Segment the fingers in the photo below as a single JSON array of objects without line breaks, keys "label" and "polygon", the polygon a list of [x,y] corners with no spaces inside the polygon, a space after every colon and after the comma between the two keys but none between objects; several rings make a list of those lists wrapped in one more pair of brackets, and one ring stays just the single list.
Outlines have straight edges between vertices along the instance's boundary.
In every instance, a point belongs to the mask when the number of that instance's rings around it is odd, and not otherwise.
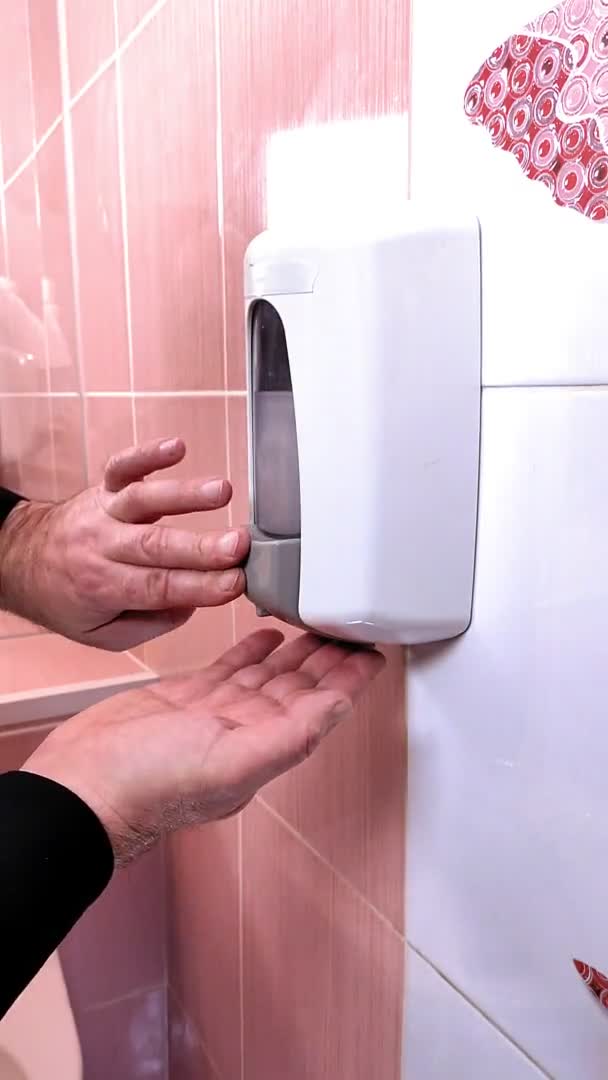
[{"label": "fingers", "polygon": [[130,482],[119,491],[111,502],[109,508],[110,514],[118,520],[129,523],[149,523],[167,515],[186,514],[201,511],[209,511],[226,506],[232,495],[231,485],[223,478],[212,478],[204,481],[180,481],[176,479],[170,479]]},{"label": "fingers", "polygon": [[145,570],[138,567],[124,567],[125,572],[120,592],[124,610],[133,611],[164,611],[175,608],[215,607],[231,602],[243,593],[245,586],[245,575],[241,569],[201,572],[178,569],[174,570],[157,568]]},{"label": "fingers", "polygon": [[117,533],[117,540],[111,551],[112,558],[119,562],[137,566],[206,571],[213,570],[226,570],[243,562],[249,547],[249,533],[247,529],[236,529],[223,532],[209,532],[198,534],[158,525],[133,527]]},{"label": "fingers", "polygon": [[362,650],[349,654],[342,662],[331,669],[319,682],[319,689],[335,692],[350,700],[354,701],[371,681],[377,677],[384,667],[386,661],[382,654],[372,650]]},{"label": "fingers", "polygon": [[205,678],[212,685],[231,678],[242,669],[261,664],[282,642],[284,636],[277,630],[261,630],[250,635],[225,653],[216,661],[205,670]]},{"label": "fingers", "polygon": [[[353,651],[352,647],[330,643],[319,648],[311,654],[298,670],[282,672],[262,686],[264,694],[280,703],[287,704],[293,697],[318,686],[322,689],[336,692],[346,700],[355,701],[361,690],[384,666],[384,658],[379,654],[362,651]],[[280,650],[276,655],[277,660],[285,650]],[[268,667],[273,658],[261,667]]]},{"label": "fingers", "polygon": [[322,649],[324,642],[315,635],[307,633],[300,636],[287,644],[267,658],[264,663],[252,669],[243,669],[234,675],[233,681],[248,689],[261,689],[272,679],[290,672],[296,671],[312,655]]},{"label": "fingers", "polygon": [[113,456],[106,466],[104,477],[104,486],[108,492],[119,492],[124,486],[139,480],[157,470],[168,468],[180,462],[185,456],[186,448],[183,440],[176,438],[152,441],[141,446],[128,448]]}]

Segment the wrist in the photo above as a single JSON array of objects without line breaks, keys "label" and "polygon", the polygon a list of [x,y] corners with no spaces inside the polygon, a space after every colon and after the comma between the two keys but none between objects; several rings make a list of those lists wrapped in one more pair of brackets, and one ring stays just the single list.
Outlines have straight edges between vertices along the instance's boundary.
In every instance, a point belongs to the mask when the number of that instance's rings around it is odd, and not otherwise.
[{"label": "wrist", "polygon": [[43,571],[40,556],[48,526],[49,517],[55,505],[50,503],[24,501],[19,502],[11,511],[0,528],[0,603],[3,608],[24,618],[38,621],[37,585],[39,574]]}]

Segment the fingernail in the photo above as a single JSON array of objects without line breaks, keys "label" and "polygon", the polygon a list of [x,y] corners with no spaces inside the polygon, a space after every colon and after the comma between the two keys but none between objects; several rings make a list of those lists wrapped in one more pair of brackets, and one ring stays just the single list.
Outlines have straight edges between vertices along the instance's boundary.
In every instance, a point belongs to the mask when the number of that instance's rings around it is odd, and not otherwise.
[{"label": "fingernail", "polygon": [[223,573],[220,578],[220,586],[223,591],[230,592],[235,591],[240,580],[241,573],[238,569],[238,571]]},{"label": "fingernail", "polygon": [[226,556],[235,556],[238,547],[240,536],[239,531],[233,530],[223,535],[219,541],[219,548],[221,553]]},{"label": "fingernail", "polygon": [[168,453],[174,451],[177,447],[179,441],[176,438],[172,439],[163,441],[160,445],[160,450],[164,453]]},{"label": "fingernail", "polygon": [[224,481],[221,479],[214,479],[216,480],[207,481],[202,487],[202,492],[205,497],[211,501],[215,501],[219,500],[222,494],[224,486]]}]

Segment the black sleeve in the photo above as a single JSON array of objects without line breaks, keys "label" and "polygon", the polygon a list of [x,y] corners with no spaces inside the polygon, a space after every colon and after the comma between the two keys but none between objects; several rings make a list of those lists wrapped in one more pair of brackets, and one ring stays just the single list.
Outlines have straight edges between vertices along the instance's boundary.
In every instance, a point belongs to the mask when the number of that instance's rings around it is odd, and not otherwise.
[{"label": "black sleeve", "polygon": [[108,836],[96,815],[79,797],[55,782],[26,772],[0,774],[0,1018],[5,1013],[91,903],[97,899],[111,879],[114,865],[112,848]]},{"label": "black sleeve", "polygon": [[0,527],[17,504],[22,501],[27,501],[24,496],[4,488],[0,486]]}]

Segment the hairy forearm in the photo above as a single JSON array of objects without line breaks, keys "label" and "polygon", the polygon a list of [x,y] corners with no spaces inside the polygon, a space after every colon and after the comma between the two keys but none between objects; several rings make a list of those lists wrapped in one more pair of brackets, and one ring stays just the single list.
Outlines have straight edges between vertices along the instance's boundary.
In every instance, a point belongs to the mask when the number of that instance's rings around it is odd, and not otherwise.
[{"label": "hairy forearm", "polygon": [[42,614],[39,603],[37,582],[42,571],[41,558],[48,530],[49,516],[53,504],[23,501],[17,504],[8,516],[0,529],[0,607],[22,617],[35,621],[40,621]]}]

